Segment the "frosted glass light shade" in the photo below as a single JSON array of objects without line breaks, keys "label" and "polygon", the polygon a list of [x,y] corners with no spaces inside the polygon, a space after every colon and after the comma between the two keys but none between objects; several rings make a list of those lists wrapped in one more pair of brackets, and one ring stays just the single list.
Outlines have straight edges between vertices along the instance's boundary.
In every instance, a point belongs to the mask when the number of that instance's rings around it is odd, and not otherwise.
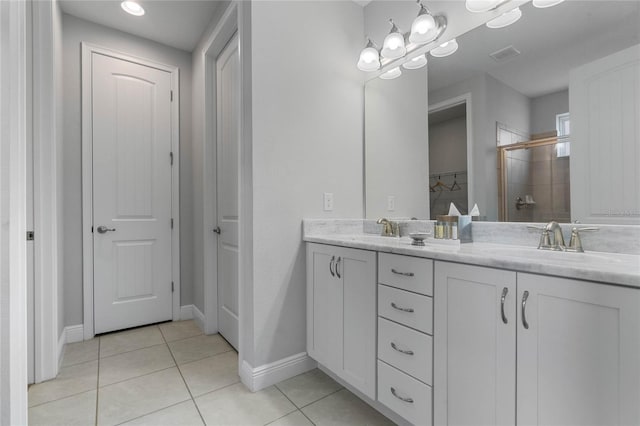
[{"label": "frosted glass light shade", "polygon": [[396,67],[380,75],[380,78],[385,80],[389,80],[394,79],[400,77],[402,73],[399,67]]},{"label": "frosted glass light shade", "polygon": [[391,59],[396,59],[401,57],[406,54],[406,49],[403,35],[398,32],[392,32],[387,35],[384,41],[383,46],[381,53],[384,58]]},{"label": "frosted glass light shade", "polygon": [[493,29],[503,28],[512,24],[519,20],[522,16],[522,11],[518,8],[516,8],[499,16],[486,23],[486,26]]},{"label": "frosted glass light shade", "polygon": [[476,13],[486,12],[494,8],[500,4],[504,0],[466,0],[465,5],[468,11]]},{"label": "frosted glass light shade", "polygon": [[367,47],[362,50],[357,66],[360,70],[368,72],[378,70],[380,67],[380,60],[378,51],[373,47]]},{"label": "frosted glass light shade", "polygon": [[533,5],[538,8],[545,8],[554,6],[563,2],[565,0],[533,0]]},{"label": "frosted glass light shade", "polygon": [[456,52],[458,48],[458,44],[455,38],[447,42],[446,42],[435,48],[430,51],[430,54],[435,57],[445,57],[450,55]]},{"label": "frosted glass light shade", "polygon": [[417,69],[421,68],[426,65],[427,65],[427,60],[426,55],[423,54],[416,57],[408,61],[401,65],[406,69]]},{"label": "frosted glass light shade", "polygon": [[437,35],[437,29],[435,19],[427,11],[423,14],[420,14],[413,22],[409,39],[410,43],[423,44],[434,40]]},{"label": "frosted glass light shade", "polygon": [[130,1],[126,0],[128,1],[123,1],[121,4],[121,8],[126,12],[132,15],[137,16],[142,16],[146,13],[145,12],[144,8],[139,4],[133,1]]}]

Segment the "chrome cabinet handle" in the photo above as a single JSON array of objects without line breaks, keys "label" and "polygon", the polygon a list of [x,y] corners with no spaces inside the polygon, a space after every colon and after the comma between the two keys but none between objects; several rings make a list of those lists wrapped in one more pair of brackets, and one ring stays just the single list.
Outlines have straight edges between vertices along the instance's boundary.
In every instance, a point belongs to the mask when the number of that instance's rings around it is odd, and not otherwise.
[{"label": "chrome cabinet handle", "polygon": [[338,257],[335,268],[335,272],[338,278],[341,278],[341,276],[339,272],[339,268],[341,261],[341,257]]},{"label": "chrome cabinet handle", "polygon": [[221,230],[219,226],[215,226],[217,227],[212,230],[212,231],[217,234],[219,235],[221,234]]},{"label": "chrome cabinet handle", "polygon": [[104,234],[108,232],[113,232],[117,230],[114,228],[109,228],[105,226],[98,226],[97,228],[97,232],[101,234]]},{"label": "chrome cabinet handle", "polygon": [[329,267],[330,272],[332,277],[335,277],[335,274],[333,270],[333,265],[335,260],[335,256],[332,256]]},{"label": "chrome cabinet handle", "polygon": [[411,313],[415,312],[413,308],[406,308],[400,307],[395,304],[395,302],[391,302],[391,307],[397,310],[405,312]]},{"label": "chrome cabinet handle", "polygon": [[413,277],[414,275],[414,273],[410,272],[400,272],[393,268],[390,270],[395,274],[409,277]]},{"label": "chrome cabinet handle", "polygon": [[414,354],[414,352],[410,350],[405,350],[398,348],[395,342],[391,342],[390,345],[396,351],[404,354],[413,356]]},{"label": "chrome cabinet handle", "polygon": [[399,396],[396,391],[395,388],[391,387],[390,386],[390,390],[392,394],[392,395],[404,402],[411,403],[412,403],[415,401],[411,398],[407,397],[407,398]]},{"label": "chrome cabinet handle", "polygon": [[529,295],[529,291],[524,291],[523,297],[522,300],[522,322],[525,329],[529,329],[529,325],[526,319],[526,312],[525,314],[526,308],[526,303]]},{"label": "chrome cabinet handle", "polygon": [[506,287],[504,287],[502,292],[501,299],[501,314],[503,323],[507,325],[508,321],[506,317],[504,308],[505,302],[506,297],[508,292],[508,288]]}]

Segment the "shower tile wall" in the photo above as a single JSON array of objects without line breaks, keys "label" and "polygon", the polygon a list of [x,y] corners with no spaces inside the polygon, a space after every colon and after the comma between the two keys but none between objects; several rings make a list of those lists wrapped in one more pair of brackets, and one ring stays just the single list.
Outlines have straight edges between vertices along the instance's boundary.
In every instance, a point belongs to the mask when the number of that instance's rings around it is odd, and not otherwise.
[{"label": "shower tile wall", "polygon": [[[547,222],[553,220],[561,222],[570,222],[570,192],[569,169],[569,157],[557,157],[555,144],[539,147],[510,151],[507,156],[508,184],[508,213],[510,221]],[[532,206],[527,206],[517,210],[515,206],[515,201],[517,197],[525,198],[525,195],[532,195],[536,203]]]}]

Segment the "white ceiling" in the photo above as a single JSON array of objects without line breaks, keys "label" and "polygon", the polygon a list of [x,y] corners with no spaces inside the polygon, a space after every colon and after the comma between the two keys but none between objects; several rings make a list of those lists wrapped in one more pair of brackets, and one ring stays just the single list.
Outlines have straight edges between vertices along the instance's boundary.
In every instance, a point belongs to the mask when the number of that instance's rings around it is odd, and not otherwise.
[{"label": "white ceiling", "polygon": [[[579,1],[573,0],[548,9],[536,9],[530,4],[522,5],[523,17],[517,23],[502,29],[489,29],[483,25],[457,38],[460,48],[454,55],[444,58],[429,57],[429,91],[436,90],[485,72],[509,86],[530,97],[535,97],[567,88],[569,80],[569,70],[640,42],[640,0],[614,1]],[[487,55],[491,53],[513,44],[522,54],[499,64]]]},{"label": "white ceiling", "polygon": [[63,12],[83,19],[157,42],[166,45],[190,52],[194,49],[204,31],[211,21],[213,14],[221,2],[214,0],[137,0],[145,8],[146,14],[141,17],[132,16],[123,11],[120,5],[121,0],[61,0],[61,5]]}]

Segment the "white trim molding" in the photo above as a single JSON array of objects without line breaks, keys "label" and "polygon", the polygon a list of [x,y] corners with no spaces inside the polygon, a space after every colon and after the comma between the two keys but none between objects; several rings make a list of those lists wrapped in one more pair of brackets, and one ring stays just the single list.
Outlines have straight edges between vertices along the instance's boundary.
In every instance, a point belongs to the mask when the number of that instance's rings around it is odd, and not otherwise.
[{"label": "white trim molding", "polygon": [[57,351],[58,369],[62,364],[66,344],[81,342],[84,340],[84,328],[83,324],[77,324],[79,325],[68,326],[64,328],[58,339],[57,346],[58,344]]},{"label": "white trim molding", "polygon": [[83,42],[81,59],[82,63],[82,195],[83,220],[82,225],[83,247],[83,296],[84,340],[92,339],[95,334],[94,320],[93,235],[92,229],[93,225],[93,158],[92,135],[93,131],[91,115],[92,105],[91,79],[92,73],[92,54],[97,53],[169,72],[171,76],[171,89],[174,95],[171,107],[171,142],[173,155],[172,180],[172,212],[173,224],[171,248],[172,254],[172,279],[174,286],[172,305],[172,316],[174,321],[179,320],[181,315],[180,298],[180,248],[179,237],[180,233],[179,174],[179,133],[180,129],[179,108],[180,101],[179,84],[179,70],[176,66],[159,63],[154,61],[129,55],[118,51]]},{"label": "white trim molding", "polygon": [[31,93],[30,84],[31,47],[30,30],[31,18],[30,1],[0,1],[0,48],[2,52],[0,59],[0,322],[0,425],[27,425],[27,376],[27,243],[26,239],[27,193],[26,165],[27,161],[27,145],[31,143]]},{"label": "white trim molding", "polygon": [[196,324],[204,334],[213,334],[206,330],[206,319],[205,314],[204,314],[199,310],[197,306],[191,304],[192,308],[192,316]]},{"label": "white trim molding", "polygon": [[243,360],[239,372],[242,383],[249,388],[253,393],[277,383],[311,370],[317,367],[317,362],[308,356],[307,352],[303,352],[277,361],[254,368],[247,362]]},{"label": "white trim molding", "polygon": [[194,318],[193,309],[194,309],[194,305],[190,304],[192,305],[185,305],[181,306],[180,311],[180,320],[182,321],[186,320],[190,320]]}]

